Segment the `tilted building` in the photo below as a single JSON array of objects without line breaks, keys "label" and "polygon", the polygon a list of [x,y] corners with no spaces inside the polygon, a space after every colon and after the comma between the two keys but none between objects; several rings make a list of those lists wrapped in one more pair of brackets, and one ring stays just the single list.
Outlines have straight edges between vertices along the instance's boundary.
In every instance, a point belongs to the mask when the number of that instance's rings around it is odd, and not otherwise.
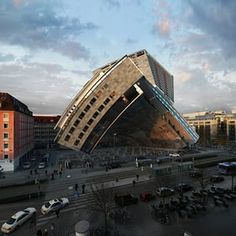
[{"label": "tilted building", "polygon": [[150,55],[145,50],[126,56],[95,70],[93,76],[84,86],[74,98],[65,110],[56,126],[58,133],[56,139],[60,144],[72,149],[84,151],[88,153],[92,151],[97,145],[103,146],[136,145],[162,147],[180,147],[193,144],[198,141],[198,136],[194,131],[176,110],[173,106],[174,99],[173,76]]}]

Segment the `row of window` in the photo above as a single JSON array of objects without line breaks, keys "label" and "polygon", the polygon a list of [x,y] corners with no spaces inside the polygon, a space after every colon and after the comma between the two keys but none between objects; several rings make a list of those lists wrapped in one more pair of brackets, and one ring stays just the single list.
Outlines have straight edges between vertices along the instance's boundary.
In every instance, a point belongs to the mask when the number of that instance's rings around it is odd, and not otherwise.
[{"label": "row of window", "polygon": [[[77,146],[87,130],[89,129],[89,127],[94,121],[98,116],[100,111],[101,113],[105,107],[111,100],[115,95],[115,94],[114,90],[110,95],[110,98],[106,98],[103,102],[103,104],[102,104],[98,107],[98,111],[94,112],[94,113],[90,119],[89,119],[87,123],[83,128],[81,132],[78,136],[78,138],[75,142],[75,143],[73,144]],[[81,121],[85,116],[86,112],[88,112],[93,104],[95,103],[97,99],[94,96],[90,101],[88,105],[85,107],[83,112],[81,112],[71,128],[70,129],[64,140],[67,141],[69,141],[70,137],[74,132],[76,128],[74,127],[77,127]]]}]

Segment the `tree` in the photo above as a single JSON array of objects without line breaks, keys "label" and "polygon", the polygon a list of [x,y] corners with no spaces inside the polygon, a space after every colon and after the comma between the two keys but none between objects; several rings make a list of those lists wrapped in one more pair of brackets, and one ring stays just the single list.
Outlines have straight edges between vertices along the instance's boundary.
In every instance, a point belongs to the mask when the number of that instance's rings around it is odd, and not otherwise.
[{"label": "tree", "polygon": [[92,209],[103,214],[104,220],[104,235],[107,236],[108,234],[109,219],[109,215],[111,211],[111,204],[114,200],[114,193],[113,188],[105,188],[104,183],[102,183],[100,187],[97,185],[92,185],[91,189],[95,202],[93,206],[92,205]]}]

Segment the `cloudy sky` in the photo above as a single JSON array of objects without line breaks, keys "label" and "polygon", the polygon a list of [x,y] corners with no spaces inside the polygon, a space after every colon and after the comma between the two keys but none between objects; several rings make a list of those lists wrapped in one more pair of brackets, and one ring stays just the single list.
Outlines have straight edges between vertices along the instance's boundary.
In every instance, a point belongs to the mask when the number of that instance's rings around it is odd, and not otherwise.
[{"label": "cloudy sky", "polygon": [[34,113],[47,114],[61,114],[72,98],[91,77],[92,70],[110,61],[122,56],[145,48],[152,55],[174,75],[175,91],[175,106],[181,112],[187,112],[203,110],[224,109],[230,110],[236,106],[236,32],[235,28],[236,16],[236,0],[175,0],[84,0],[0,0],[0,90],[11,94],[26,104]]}]

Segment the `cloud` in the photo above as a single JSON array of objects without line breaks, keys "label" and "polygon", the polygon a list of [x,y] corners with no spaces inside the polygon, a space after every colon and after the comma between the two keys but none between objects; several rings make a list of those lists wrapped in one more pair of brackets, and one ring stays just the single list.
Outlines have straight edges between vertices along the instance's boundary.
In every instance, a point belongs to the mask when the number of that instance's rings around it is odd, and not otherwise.
[{"label": "cloud", "polygon": [[86,31],[94,30],[98,27],[90,22],[82,24],[78,18],[72,18],[62,15],[54,3],[54,1],[46,0],[22,1],[14,1],[2,0],[0,7],[0,42],[12,45],[18,45],[31,50],[42,49],[51,50],[71,58],[75,60],[80,58],[87,59],[89,55],[88,51],[79,41],[80,34]]},{"label": "cloud", "polygon": [[2,62],[6,62],[14,60],[16,58],[11,54],[4,54],[0,53],[0,64]]},{"label": "cloud", "polygon": [[107,3],[110,7],[119,8],[120,8],[120,2],[117,0],[104,0],[106,4]]},{"label": "cloud", "polygon": [[36,113],[40,113],[61,114],[65,108],[69,101],[89,78],[89,72],[78,73],[78,71],[72,72],[67,70],[60,65],[54,64],[32,63],[24,64],[12,63],[10,64],[0,65],[0,72],[1,90],[9,93],[28,105],[29,109]]},{"label": "cloud", "polygon": [[194,25],[205,33],[216,42],[221,49],[224,57],[235,57],[236,49],[236,31],[233,29],[235,28],[236,16],[235,12],[236,10],[236,1],[232,0],[216,0],[206,1],[200,0],[202,1],[197,1],[189,0],[189,5],[191,10],[191,14],[189,18]]}]

